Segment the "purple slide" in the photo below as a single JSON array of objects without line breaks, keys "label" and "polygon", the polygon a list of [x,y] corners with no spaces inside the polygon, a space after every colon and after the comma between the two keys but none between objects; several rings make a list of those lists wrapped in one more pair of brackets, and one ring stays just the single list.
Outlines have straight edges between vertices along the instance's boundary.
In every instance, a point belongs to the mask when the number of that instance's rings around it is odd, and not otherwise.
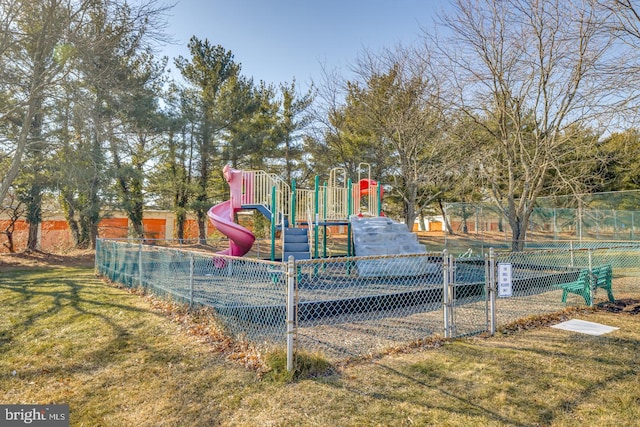
[{"label": "purple slide", "polygon": [[250,250],[255,240],[255,236],[252,232],[228,219],[233,216],[234,212],[231,206],[231,200],[228,200],[212,207],[208,212],[208,215],[215,228],[230,239],[230,247],[219,254],[243,257]]},{"label": "purple slide", "polygon": [[255,240],[255,235],[250,231],[234,222],[234,215],[236,211],[241,209],[242,183],[242,171],[233,169],[226,165],[223,171],[226,179],[230,186],[231,192],[231,199],[213,206],[208,212],[209,219],[215,227],[219,231],[230,239],[230,247],[218,254],[236,256],[240,257],[245,255],[251,248]]}]

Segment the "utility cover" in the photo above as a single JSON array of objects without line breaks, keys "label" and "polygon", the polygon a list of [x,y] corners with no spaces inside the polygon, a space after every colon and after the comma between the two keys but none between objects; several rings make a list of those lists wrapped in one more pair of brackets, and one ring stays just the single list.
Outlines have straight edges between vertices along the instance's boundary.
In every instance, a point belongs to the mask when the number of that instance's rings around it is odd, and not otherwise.
[{"label": "utility cover", "polygon": [[592,335],[596,336],[611,332],[620,328],[605,325],[597,323],[585,321],[577,319],[571,319],[573,320],[566,321],[556,325],[551,326],[554,328],[560,329]]}]

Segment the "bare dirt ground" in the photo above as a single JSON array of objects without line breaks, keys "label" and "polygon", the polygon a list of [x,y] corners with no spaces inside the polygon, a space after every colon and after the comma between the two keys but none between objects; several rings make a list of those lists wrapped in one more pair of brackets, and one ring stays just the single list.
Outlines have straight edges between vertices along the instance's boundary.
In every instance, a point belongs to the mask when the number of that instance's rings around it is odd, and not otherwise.
[{"label": "bare dirt ground", "polygon": [[598,309],[606,311],[613,313],[624,313],[629,314],[636,315],[640,314],[640,300],[636,299],[624,299],[620,300],[616,300],[615,302],[607,302],[599,304]]},{"label": "bare dirt ground", "polygon": [[32,267],[61,266],[74,267],[89,267],[94,265],[95,253],[93,250],[75,250],[60,254],[49,253],[38,251],[31,251],[9,254],[6,253],[0,254],[0,271],[7,271],[10,269],[22,269]]}]

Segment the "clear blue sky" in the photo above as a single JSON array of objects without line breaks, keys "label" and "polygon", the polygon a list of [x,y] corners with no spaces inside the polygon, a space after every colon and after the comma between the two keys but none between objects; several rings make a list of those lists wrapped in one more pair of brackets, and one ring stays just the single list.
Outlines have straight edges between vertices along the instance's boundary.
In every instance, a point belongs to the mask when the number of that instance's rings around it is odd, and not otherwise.
[{"label": "clear blue sky", "polygon": [[177,41],[176,45],[167,46],[162,53],[170,57],[170,66],[173,70],[173,58],[179,55],[189,56],[186,46],[191,36],[209,40],[212,45],[220,45],[233,52],[236,62],[242,63],[242,73],[246,76],[269,83],[291,82],[295,78],[301,89],[306,88],[312,80],[320,83],[323,63],[328,70],[338,69],[342,73],[348,76],[348,67],[364,49],[376,52],[385,47],[392,47],[398,43],[409,45],[419,41],[422,32],[421,28],[432,28],[434,16],[449,6],[450,0],[178,0],[178,4],[168,14],[168,32]]}]

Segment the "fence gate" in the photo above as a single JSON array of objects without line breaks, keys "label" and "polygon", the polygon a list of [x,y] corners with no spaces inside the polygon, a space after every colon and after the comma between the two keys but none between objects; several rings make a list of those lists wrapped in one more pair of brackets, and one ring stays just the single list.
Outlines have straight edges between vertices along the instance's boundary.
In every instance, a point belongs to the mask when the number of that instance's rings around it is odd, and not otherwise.
[{"label": "fence gate", "polygon": [[443,309],[445,338],[453,338],[481,333],[489,330],[489,302],[486,281],[489,272],[488,261],[483,258],[459,257],[457,258],[450,254],[445,254],[443,261]]}]

